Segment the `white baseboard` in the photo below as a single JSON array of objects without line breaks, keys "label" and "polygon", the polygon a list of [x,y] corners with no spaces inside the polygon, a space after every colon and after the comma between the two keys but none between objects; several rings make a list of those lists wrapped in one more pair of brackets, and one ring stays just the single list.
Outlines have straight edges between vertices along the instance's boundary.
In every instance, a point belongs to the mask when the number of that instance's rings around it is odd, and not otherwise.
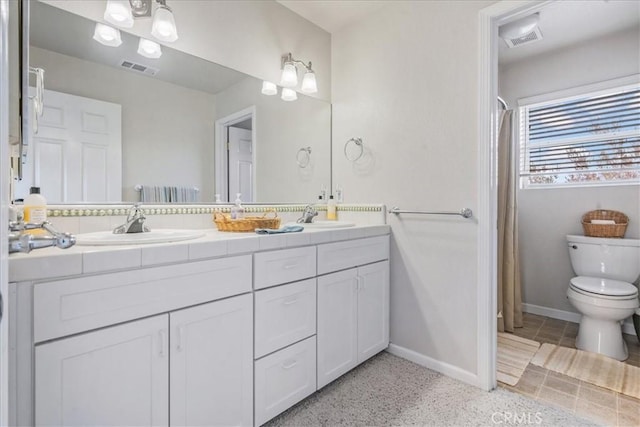
[{"label": "white baseboard", "polygon": [[[524,303],[522,305],[523,312],[539,315],[561,320],[568,321],[579,324],[581,316],[579,313],[555,309],[547,307]],[[636,334],[634,326],[631,317],[624,322],[622,327],[623,333],[632,335]]]},{"label": "white baseboard", "polygon": [[394,344],[390,344],[386,351],[392,354],[438,372],[455,379],[480,388],[479,379],[477,375],[447,363],[433,359],[427,356]]}]

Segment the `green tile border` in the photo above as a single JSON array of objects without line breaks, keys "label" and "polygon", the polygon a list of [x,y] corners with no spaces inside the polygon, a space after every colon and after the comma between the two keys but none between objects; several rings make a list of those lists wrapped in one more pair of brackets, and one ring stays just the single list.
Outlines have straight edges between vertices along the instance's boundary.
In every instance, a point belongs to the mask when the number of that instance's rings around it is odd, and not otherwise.
[{"label": "green tile border", "polygon": [[[107,206],[71,206],[67,207],[63,206],[58,207],[54,205],[48,209],[47,213],[48,217],[56,218],[59,217],[93,217],[116,216],[124,216],[128,214],[129,207],[117,205]],[[230,213],[231,209],[231,205],[221,206],[210,206],[177,205],[173,206],[157,205],[152,205],[148,207],[142,206],[142,209],[145,215],[174,215],[197,214],[212,214],[215,212]],[[302,204],[292,204],[290,205],[253,205],[244,207],[244,212],[249,213],[263,213],[269,210],[273,210],[284,213],[289,213],[302,212],[306,205]],[[383,212],[383,205],[377,204],[361,204],[357,205],[339,204],[336,210],[344,212]],[[319,206],[315,208],[319,211],[326,211],[326,206]]]}]

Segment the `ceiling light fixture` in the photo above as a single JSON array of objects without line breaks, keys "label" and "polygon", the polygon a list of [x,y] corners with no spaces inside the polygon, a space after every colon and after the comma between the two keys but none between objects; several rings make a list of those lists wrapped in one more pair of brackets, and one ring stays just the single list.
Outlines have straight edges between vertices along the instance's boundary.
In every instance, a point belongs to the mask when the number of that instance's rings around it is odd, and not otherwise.
[{"label": "ceiling light fixture", "polygon": [[157,43],[148,39],[140,38],[137,53],[147,58],[154,59],[160,58],[162,54],[161,46]]},{"label": "ceiling light fixture", "polygon": [[122,42],[119,30],[109,26],[100,23],[96,23],[94,32],[93,39],[106,46],[112,47],[116,47],[121,46]]},{"label": "ceiling light fixture", "polygon": [[317,87],[315,74],[312,68],[312,63],[310,62],[306,63],[302,61],[294,59],[291,53],[281,56],[281,65],[282,71],[280,85],[286,88],[292,88],[298,86],[297,66],[301,65],[305,68],[305,73],[302,84],[301,91],[308,94],[317,93]]}]

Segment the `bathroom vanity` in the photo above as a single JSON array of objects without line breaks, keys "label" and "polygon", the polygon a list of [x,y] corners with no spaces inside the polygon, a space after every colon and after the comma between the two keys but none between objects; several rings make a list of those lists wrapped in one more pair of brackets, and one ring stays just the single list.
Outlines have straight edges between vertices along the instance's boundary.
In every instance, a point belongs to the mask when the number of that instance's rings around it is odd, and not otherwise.
[{"label": "bathroom vanity", "polygon": [[65,251],[46,249],[27,255],[19,254],[10,256],[10,297],[15,308],[10,318],[11,391],[11,425],[261,425],[388,346],[389,290],[389,226],[377,225],[337,229],[306,230],[301,233],[259,236],[207,231],[203,238],[175,243],[108,247],[77,246]]}]

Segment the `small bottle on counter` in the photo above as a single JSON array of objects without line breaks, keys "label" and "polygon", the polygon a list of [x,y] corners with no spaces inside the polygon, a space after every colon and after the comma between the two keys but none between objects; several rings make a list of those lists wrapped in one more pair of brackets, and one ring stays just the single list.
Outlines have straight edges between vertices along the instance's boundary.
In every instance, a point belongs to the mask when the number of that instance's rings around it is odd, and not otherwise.
[{"label": "small bottle on counter", "polygon": [[327,204],[327,220],[337,220],[337,209],[335,200],[333,195],[329,195],[329,200]]},{"label": "small bottle on counter", "polygon": [[23,212],[24,216],[24,221],[27,223],[41,223],[47,220],[47,203],[45,198],[40,193],[40,187],[30,187],[30,193],[24,200]]},{"label": "small bottle on counter", "polygon": [[231,219],[240,219],[243,217],[244,209],[242,205],[241,204],[241,193],[237,193],[237,196],[234,205],[231,209]]}]

